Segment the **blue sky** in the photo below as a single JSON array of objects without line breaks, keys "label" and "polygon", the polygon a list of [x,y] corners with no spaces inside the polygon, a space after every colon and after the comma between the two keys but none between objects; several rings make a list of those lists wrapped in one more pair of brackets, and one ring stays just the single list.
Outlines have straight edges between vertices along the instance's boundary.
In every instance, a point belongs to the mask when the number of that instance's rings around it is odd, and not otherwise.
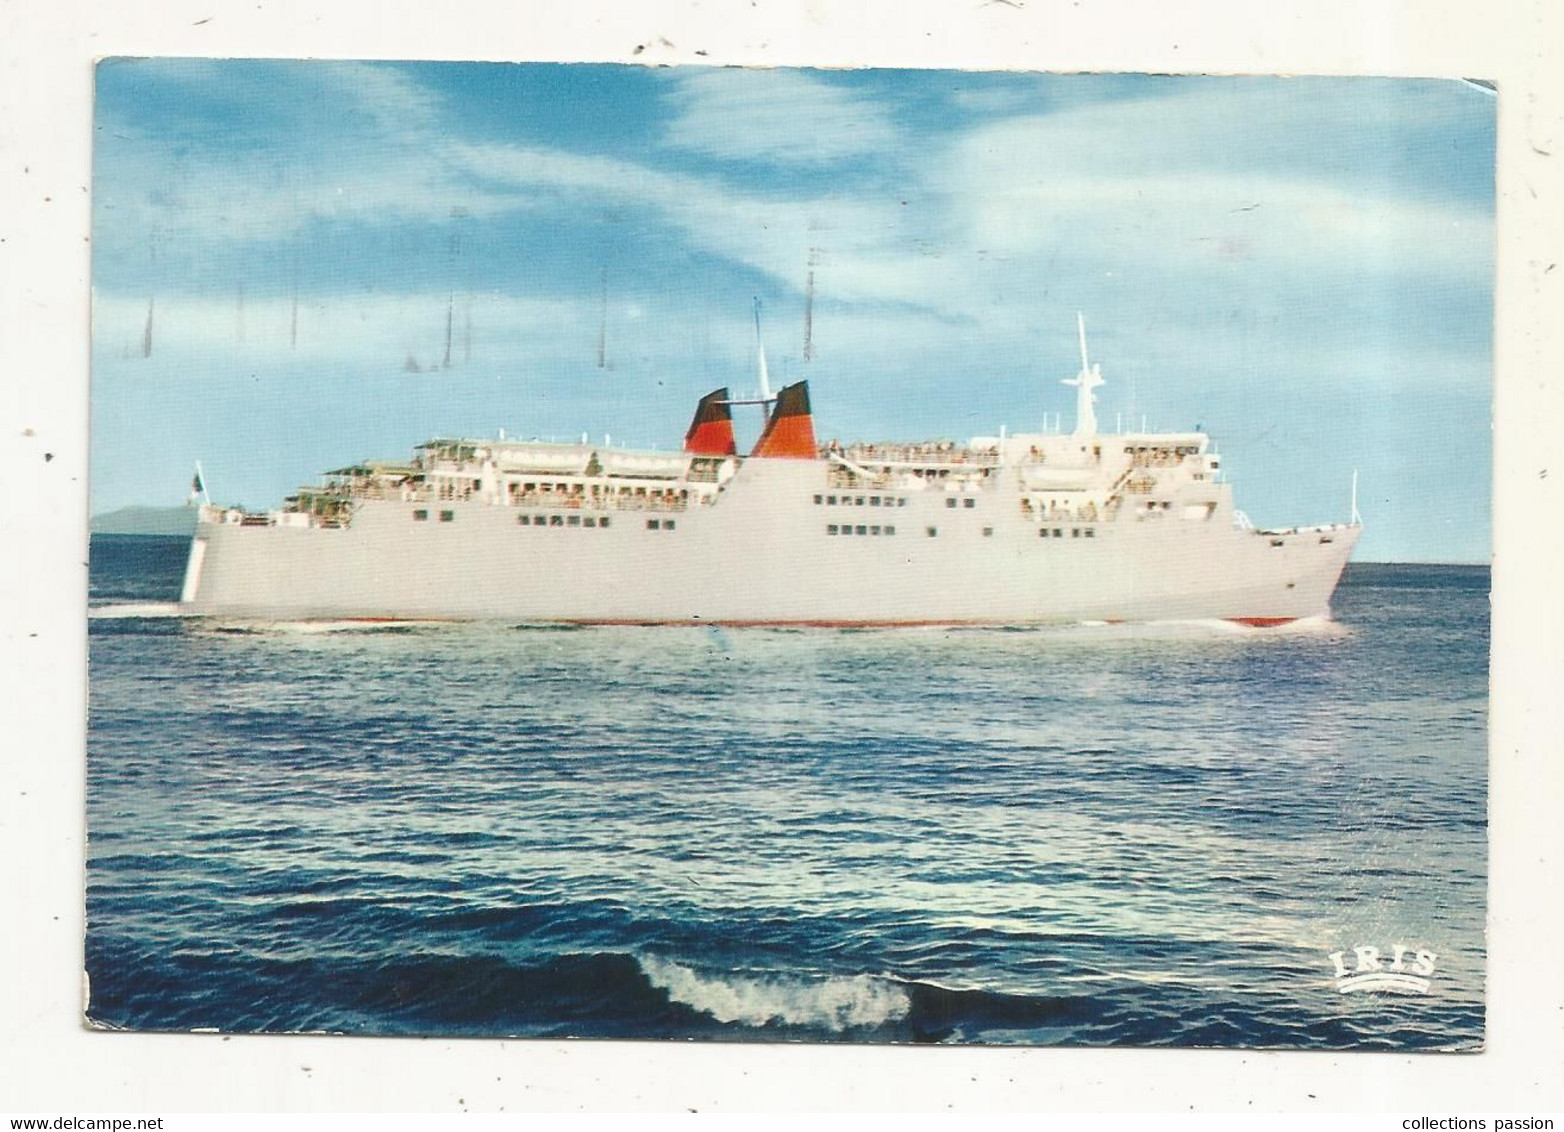
[{"label": "blue sky", "polygon": [[[698,396],[716,386],[753,387],[751,300],[760,297],[773,379],[809,378],[820,437],[910,440],[1037,429],[1046,411],[1071,423],[1078,309],[1109,383],[1099,391],[1099,419],[1208,430],[1217,440],[1240,507],[1263,526],[1345,519],[1353,468],[1361,471],[1362,559],[1480,561],[1489,557],[1494,95],[1471,84],[1441,80],[1224,78],[476,64],[111,60],[98,66],[94,184],[93,511],[181,501],[196,459],[220,501],[269,506],[323,470],[361,458],[397,458],[433,434],[613,437],[615,443],[676,447]],[[813,269],[811,353],[805,357],[805,289]]]}]

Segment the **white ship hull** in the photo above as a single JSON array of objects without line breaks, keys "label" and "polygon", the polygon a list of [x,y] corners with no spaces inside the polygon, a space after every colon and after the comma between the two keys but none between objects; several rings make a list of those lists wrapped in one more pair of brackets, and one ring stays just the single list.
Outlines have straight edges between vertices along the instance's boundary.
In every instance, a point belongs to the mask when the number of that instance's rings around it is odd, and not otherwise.
[{"label": "white ship hull", "polygon": [[361,499],[345,526],[235,522],[236,513],[203,508],[186,581],[184,606],[189,613],[245,619],[500,619],[543,622],[810,625],[1030,624],[1080,620],[1139,621],[1223,618],[1263,626],[1324,614],[1358,534],[1355,524],[1266,532],[1236,524],[1223,484],[1208,507],[1168,506],[1145,514],[1127,505],[1112,517],[1055,519],[1021,504],[1027,489],[1016,469],[1004,468],[958,497],[943,490],[837,489],[829,460],[748,458],[709,502],[675,512],[614,505],[576,511],[531,507],[494,491],[444,501],[394,497]]},{"label": "white ship hull", "polygon": [[[913,625],[1229,619],[1263,627],[1324,614],[1359,532],[1356,524],[1257,532],[1234,510],[1219,460],[1203,433],[1102,435],[1093,408],[1101,369],[1088,363],[1083,321],[1074,432],[907,444],[817,445],[805,382],[769,394],[763,350],[759,352],[760,399],[734,402],[723,388],[701,398],[680,454],[522,441],[432,440],[410,462],[361,464],[333,471],[322,486],[301,489],[283,510],[259,514],[203,506],[181,601],[189,613],[263,619],[503,619],[546,622],[755,625]],[[758,403],[768,407],[765,429],[747,458],[736,454],[731,405]]]}]

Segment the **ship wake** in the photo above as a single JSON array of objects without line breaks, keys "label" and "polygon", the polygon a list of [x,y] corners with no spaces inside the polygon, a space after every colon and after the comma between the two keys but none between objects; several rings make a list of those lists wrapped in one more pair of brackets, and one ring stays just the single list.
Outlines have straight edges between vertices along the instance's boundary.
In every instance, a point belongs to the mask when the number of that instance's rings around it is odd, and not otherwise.
[{"label": "ship wake", "polygon": [[1195,639],[1207,637],[1223,637],[1245,639],[1288,637],[1339,638],[1351,635],[1351,630],[1326,614],[1292,620],[1279,625],[1255,625],[1219,618],[1150,621],[1144,622],[1089,620],[1066,626],[1053,627],[1052,631],[1065,634],[1077,633],[1092,639],[1161,640]]},{"label": "ship wake", "polygon": [[88,610],[88,618],[94,620],[184,618],[194,616],[191,612],[176,602],[117,602],[102,605],[90,606]]},{"label": "ship wake", "polygon": [[194,611],[179,602],[116,602],[89,606],[88,620],[110,622],[143,621],[180,621],[192,623],[197,629],[229,635],[314,635],[344,633],[409,633],[437,625],[455,623],[424,620],[327,618],[302,620],[214,618],[211,614]]},{"label": "ship wake", "polygon": [[454,624],[455,622],[392,620],[328,619],[298,620],[255,620],[217,620],[204,627],[213,632],[228,635],[255,635],[310,636],[345,634],[404,634],[418,632],[432,626]]}]

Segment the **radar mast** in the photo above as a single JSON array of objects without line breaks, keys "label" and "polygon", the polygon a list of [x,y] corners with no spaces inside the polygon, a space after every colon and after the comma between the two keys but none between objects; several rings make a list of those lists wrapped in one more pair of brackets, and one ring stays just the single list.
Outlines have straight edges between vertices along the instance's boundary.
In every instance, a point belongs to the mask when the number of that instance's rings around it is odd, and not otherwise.
[{"label": "radar mast", "polygon": [[1093,390],[1105,383],[1100,371],[1100,365],[1089,364],[1083,313],[1078,312],[1078,327],[1081,358],[1081,371],[1075,378],[1062,380],[1064,385],[1077,387],[1076,425],[1073,435],[1080,437],[1096,436],[1098,429],[1094,408],[1095,399]]},{"label": "radar mast", "polygon": [[773,399],[769,383],[769,376],[766,358],[761,332],[760,317],[761,301],[758,296],[754,298],[754,320],[760,394],[762,402],[769,404]]}]

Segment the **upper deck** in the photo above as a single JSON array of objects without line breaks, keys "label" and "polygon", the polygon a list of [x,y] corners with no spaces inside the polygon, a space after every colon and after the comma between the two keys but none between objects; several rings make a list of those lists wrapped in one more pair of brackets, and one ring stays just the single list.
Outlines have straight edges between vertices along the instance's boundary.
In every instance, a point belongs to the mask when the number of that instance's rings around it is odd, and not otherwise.
[{"label": "upper deck", "polygon": [[[765,457],[678,452],[535,440],[438,438],[417,446],[410,461],[364,461],[331,470],[318,483],[301,487],[278,509],[260,514],[214,508],[209,520],[253,526],[343,527],[366,502],[394,501],[415,506],[474,501],[491,506],[589,511],[679,512],[718,505],[745,461]],[[1208,517],[1226,504],[1225,489],[1217,490],[1220,464],[1203,433],[1135,434],[1082,437],[1064,434],[1022,434],[955,441],[823,443],[809,460],[819,465],[821,489],[973,494],[980,492],[1011,496],[1022,515],[1052,520],[1073,515],[1093,521],[1112,521],[1127,513],[1150,514],[1192,506]]]},{"label": "upper deck", "polygon": [[[819,487],[825,490],[893,490],[913,496],[920,492],[1009,494],[1027,518],[1072,516],[1111,521],[1125,514],[1151,519],[1176,509],[1186,517],[1209,518],[1231,510],[1218,459],[1204,433],[1100,433],[1097,428],[1092,390],[1103,383],[1099,368],[1086,365],[1083,328],[1082,372],[1066,383],[1077,386],[1077,420],[1075,430],[977,437],[964,444],[949,439],[913,442],[816,442],[806,383],[797,383],[756,401],[733,400],[724,387],[701,398],[681,451],[633,449],[602,444],[506,439],[436,438],[417,446],[409,462],[362,462],[327,473],[319,484],[302,488],[279,510],[263,514],[221,511],[221,521],[250,525],[343,526],[364,503],[392,500],[415,505],[473,501],[503,507],[676,511],[718,506],[746,460],[787,460],[820,464]],[[730,406],[764,404],[769,412],[761,437],[747,457],[737,454]]]}]

